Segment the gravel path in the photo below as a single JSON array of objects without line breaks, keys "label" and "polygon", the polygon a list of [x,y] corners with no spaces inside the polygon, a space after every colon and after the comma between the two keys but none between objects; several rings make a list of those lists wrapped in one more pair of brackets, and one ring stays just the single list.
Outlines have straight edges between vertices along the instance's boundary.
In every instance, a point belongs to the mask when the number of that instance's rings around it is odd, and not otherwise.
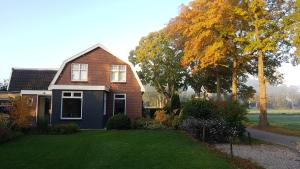
[{"label": "gravel path", "polygon": [[[288,148],[276,145],[233,145],[233,154],[236,156],[253,161],[267,169],[300,169],[300,157],[298,153]],[[216,147],[217,148],[226,153],[230,154],[230,148],[229,144],[217,144]]]},{"label": "gravel path", "polygon": [[251,134],[251,137],[255,138],[269,142],[276,144],[278,144],[286,146],[295,150],[296,150],[296,143],[299,142],[300,142],[300,137],[290,136],[283,135],[269,132],[264,131],[256,129],[250,128],[245,129]]}]

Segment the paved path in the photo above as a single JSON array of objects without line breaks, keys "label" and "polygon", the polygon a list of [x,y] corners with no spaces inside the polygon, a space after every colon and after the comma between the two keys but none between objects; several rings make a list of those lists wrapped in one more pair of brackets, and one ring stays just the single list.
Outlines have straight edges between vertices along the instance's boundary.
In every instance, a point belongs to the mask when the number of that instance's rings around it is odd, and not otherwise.
[{"label": "paved path", "polygon": [[[294,151],[289,148],[277,145],[266,145],[263,144],[259,145],[233,145],[233,155],[236,156],[253,161],[267,169],[300,169],[300,160],[299,153],[298,153]],[[216,147],[217,148],[223,152],[230,154],[230,145],[228,144],[217,144]]]},{"label": "paved path", "polygon": [[299,142],[300,144],[300,137],[290,136],[288,136],[280,134],[273,133],[251,128],[247,128],[246,130],[251,133],[251,137],[269,142],[271,143],[278,144],[286,146],[295,150],[297,150],[296,147],[296,143]]}]

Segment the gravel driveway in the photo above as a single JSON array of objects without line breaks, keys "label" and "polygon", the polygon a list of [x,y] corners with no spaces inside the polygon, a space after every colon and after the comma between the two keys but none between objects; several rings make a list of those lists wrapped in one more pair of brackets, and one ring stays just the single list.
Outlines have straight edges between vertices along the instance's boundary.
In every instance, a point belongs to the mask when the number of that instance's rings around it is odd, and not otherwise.
[{"label": "gravel driveway", "polygon": [[[263,145],[233,145],[233,154],[236,156],[253,161],[267,169],[300,169],[300,158],[299,153],[288,148],[276,145],[265,145],[261,144]],[[218,144],[217,143],[216,148],[221,150],[221,151],[229,154],[230,152],[230,148],[229,144]]]}]

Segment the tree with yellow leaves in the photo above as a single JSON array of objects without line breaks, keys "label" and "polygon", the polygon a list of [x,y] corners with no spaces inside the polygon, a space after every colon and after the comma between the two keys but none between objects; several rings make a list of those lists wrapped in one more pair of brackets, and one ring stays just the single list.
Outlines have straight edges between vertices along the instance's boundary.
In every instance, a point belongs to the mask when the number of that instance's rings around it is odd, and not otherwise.
[{"label": "tree with yellow leaves", "polygon": [[246,37],[244,40],[248,43],[243,50],[243,52],[253,56],[252,57],[257,65],[257,73],[259,84],[259,101],[260,115],[259,126],[264,127],[268,125],[267,114],[266,82],[266,77],[265,73],[270,69],[275,73],[278,66],[280,66],[283,61],[287,60],[291,47],[291,45],[288,40],[289,38],[289,33],[286,28],[287,26],[285,22],[284,23],[285,19],[290,12],[289,4],[285,1],[263,0],[244,0],[243,7],[244,11],[242,15],[246,21],[247,20],[249,29],[246,33]]},{"label": "tree with yellow leaves", "polygon": [[[244,22],[238,12],[242,11],[239,7],[240,1],[234,0],[197,0],[190,2],[188,6],[183,6],[179,15],[175,18],[171,20],[166,29],[171,34],[179,34],[183,36],[184,44],[184,55],[182,61],[183,65],[190,66],[193,62],[193,71],[196,72],[201,69],[209,67],[214,67],[216,71],[222,67],[230,67],[232,71],[232,77],[231,79],[232,83],[231,88],[233,100],[237,100],[238,79],[239,73],[243,73],[248,70],[240,68],[247,67],[243,64],[250,59],[242,54],[241,48],[244,42],[242,36],[245,36],[244,29],[247,29]],[[220,86],[220,76],[222,76],[222,71],[219,71],[220,73],[215,74],[217,81],[217,92]],[[220,97],[219,91],[218,96]]]}]

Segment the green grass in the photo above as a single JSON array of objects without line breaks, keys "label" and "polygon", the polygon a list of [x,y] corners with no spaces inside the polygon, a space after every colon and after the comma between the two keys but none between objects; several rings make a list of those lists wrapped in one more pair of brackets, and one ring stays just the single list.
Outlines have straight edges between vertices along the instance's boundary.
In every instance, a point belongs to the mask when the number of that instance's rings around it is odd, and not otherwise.
[{"label": "green grass", "polygon": [[72,135],[33,135],[25,136],[11,142],[0,145],[0,168],[4,169],[87,169],[105,168],[106,169],[139,169],[143,168],[148,169],[192,169],[201,168],[218,169],[220,168],[225,169],[234,168],[231,164],[220,155],[211,150],[188,137],[184,133],[175,131],[156,131],[131,130],[127,131],[85,131]]},{"label": "green grass", "polygon": [[[268,109],[268,119],[270,126],[262,129],[264,130],[281,134],[289,135],[300,136],[300,114],[299,110],[287,111],[282,110],[270,111]],[[250,126],[257,128],[257,126],[259,119],[259,114],[257,113],[249,113],[247,116],[249,120]],[[261,129],[263,128],[258,128]]]},{"label": "green grass", "polygon": [[[276,126],[285,128],[293,130],[299,130],[300,132],[300,114],[268,114],[268,120],[270,124]],[[249,114],[247,116],[251,123],[256,124],[258,123],[259,118],[259,114]]]},{"label": "green grass", "polygon": [[[267,110],[269,114],[300,114],[300,109],[269,109]],[[249,109],[249,114],[258,114],[259,112],[259,110],[257,109]]]}]

